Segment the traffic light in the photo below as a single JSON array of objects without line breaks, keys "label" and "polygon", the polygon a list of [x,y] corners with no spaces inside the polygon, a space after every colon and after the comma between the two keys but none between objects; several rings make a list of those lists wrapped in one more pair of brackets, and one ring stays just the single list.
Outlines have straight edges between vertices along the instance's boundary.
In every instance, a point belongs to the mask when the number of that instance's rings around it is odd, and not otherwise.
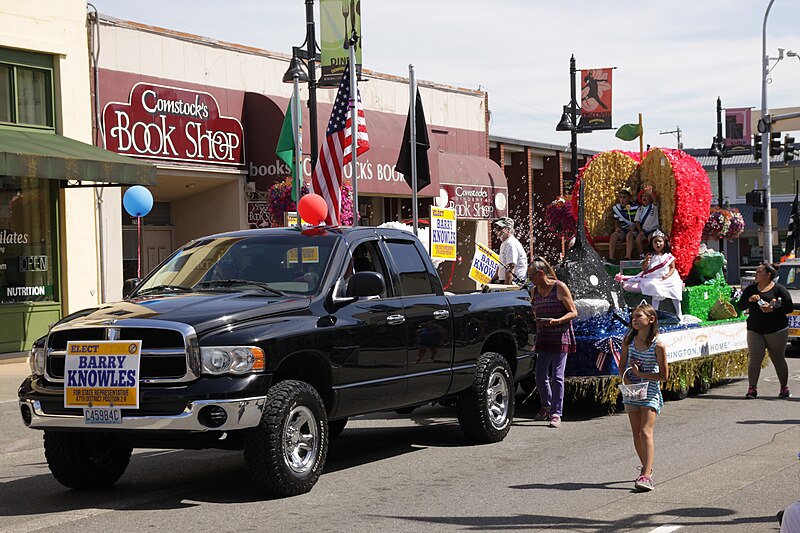
[{"label": "traffic light", "polygon": [[770,156],[776,156],[781,154],[783,150],[780,137],[780,132],[770,132]]},{"label": "traffic light", "polygon": [[784,162],[788,164],[795,157],[797,149],[794,144],[795,142],[795,138],[787,134],[784,139]]},{"label": "traffic light", "polygon": [[756,225],[760,226],[764,225],[765,219],[765,209],[755,209],[752,214],[753,222]]},{"label": "traffic light", "polygon": [[758,161],[761,159],[762,153],[762,138],[761,134],[753,134],[753,155],[755,160]]}]

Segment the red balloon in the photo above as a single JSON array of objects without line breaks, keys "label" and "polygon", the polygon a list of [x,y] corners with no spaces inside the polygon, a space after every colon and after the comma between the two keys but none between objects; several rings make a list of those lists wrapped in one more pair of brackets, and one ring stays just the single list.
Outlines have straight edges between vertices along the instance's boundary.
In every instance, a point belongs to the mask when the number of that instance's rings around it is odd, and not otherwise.
[{"label": "red balloon", "polygon": [[310,193],[303,196],[298,203],[298,212],[302,220],[314,225],[318,225],[326,220],[328,213],[328,208],[326,202],[322,196],[312,193]]}]

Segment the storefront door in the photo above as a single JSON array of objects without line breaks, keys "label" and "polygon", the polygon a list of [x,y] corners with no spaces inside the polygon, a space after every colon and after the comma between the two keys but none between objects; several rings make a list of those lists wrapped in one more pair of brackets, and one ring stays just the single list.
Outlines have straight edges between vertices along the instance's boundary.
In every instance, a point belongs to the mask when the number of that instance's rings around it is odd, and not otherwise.
[{"label": "storefront door", "polygon": [[173,250],[172,228],[144,227],[142,237],[143,241],[142,272],[143,276],[150,272],[169,256]]}]

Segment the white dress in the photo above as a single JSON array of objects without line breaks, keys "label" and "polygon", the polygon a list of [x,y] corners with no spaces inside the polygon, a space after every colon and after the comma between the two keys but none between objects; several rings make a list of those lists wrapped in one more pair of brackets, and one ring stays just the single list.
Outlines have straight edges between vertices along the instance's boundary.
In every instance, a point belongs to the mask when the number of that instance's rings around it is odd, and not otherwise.
[{"label": "white dress", "polygon": [[631,292],[638,292],[659,299],[667,299],[682,300],[683,283],[676,269],[665,281],[662,277],[668,272],[671,263],[674,263],[675,259],[671,254],[652,254],[648,269],[623,281],[623,288]]}]

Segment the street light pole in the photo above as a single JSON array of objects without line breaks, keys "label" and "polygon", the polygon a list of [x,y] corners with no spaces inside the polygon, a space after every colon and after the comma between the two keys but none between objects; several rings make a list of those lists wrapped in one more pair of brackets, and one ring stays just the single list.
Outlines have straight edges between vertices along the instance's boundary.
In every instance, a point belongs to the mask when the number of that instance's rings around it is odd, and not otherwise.
[{"label": "street light pole", "polygon": [[767,17],[775,0],[770,0],[764,16],[762,31],[762,83],[761,116],[759,123],[759,131],[762,136],[762,181],[765,192],[765,206],[766,210],[764,224],[764,250],[763,257],[765,262],[772,263],[773,258],[772,243],[771,193],[770,158],[770,138],[771,128],[767,106],[767,88],[769,72],[769,57],[767,53],[766,38]]},{"label": "street light pole", "polygon": [[[574,298],[579,299],[588,298],[605,300],[617,308],[621,300],[618,285],[614,283],[606,270],[602,260],[597,252],[589,243],[584,222],[585,218],[585,195],[586,185],[585,180],[581,180],[580,189],[572,192],[578,194],[578,210],[576,224],[576,233],[574,245],[566,251],[563,261],[556,268],[558,277],[569,286]],[[588,130],[581,130],[578,121],[580,110],[577,101],[576,70],[574,54],[570,60],[570,83],[571,99],[569,105],[564,107],[561,119],[556,127],[556,131],[571,131],[571,159],[572,171],[576,179],[578,174],[577,135]]]},{"label": "street light pole", "polygon": [[[572,123],[571,136],[571,170],[573,174],[573,186],[577,176],[577,136],[578,132],[577,113],[576,88],[576,64],[574,54],[570,58],[570,89],[571,93],[570,110],[570,115]],[[582,223],[581,219],[578,223]]]},{"label": "street light pole", "polygon": [[[715,141],[717,156],[717,169],[718,191],[718,206],[722,209],[724,200],[723,193],[723,172],[722,168],[724,143],[722,125],[722,109],[721,98],[718,96],[716,109],[717,119],[717,133]],[[724,253],[724,239],[720,236],[719,243],[719,249],[720,253]]]},{"label": "street light pole", "polygon": [[306,40],[307,48],[308,74],[309,79],[308,84],[309,94],[308,105],[309,111],[310,151],[311,170],[313,173],[318,157],[318,141],[317,110],[316,91],[317,85],[315,64],[317,55],[316,48],[314,14],[314,0],[305,0],[307,33]]}]

